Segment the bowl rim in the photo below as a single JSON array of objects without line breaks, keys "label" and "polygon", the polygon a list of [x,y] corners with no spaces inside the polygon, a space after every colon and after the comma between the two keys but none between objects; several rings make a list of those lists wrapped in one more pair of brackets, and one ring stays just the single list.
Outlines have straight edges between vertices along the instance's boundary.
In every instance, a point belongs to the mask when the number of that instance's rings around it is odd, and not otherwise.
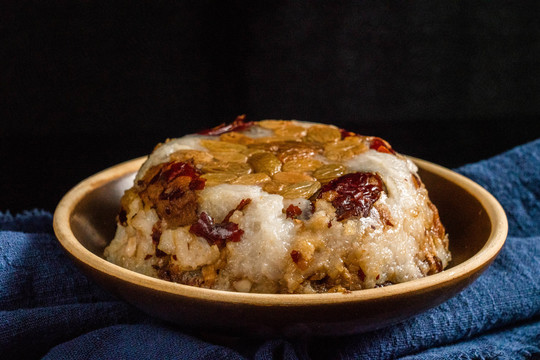
[{"label": "bowl rim", "polygon": [[468,277],[490,264],[502,248],[508,234],[508,223],[505,212],[493,195],[473,181],[453,171],[425,160],[409,157],[418,166],[459,185],[476,198],[485,210],[491,222],[491,232],[485,245],[474,255],[462,263],[436,274],[387,287],[359,290],[343,293],[301,294],[276,294],[242,293],[202,288],[175,283],[141,274],[114,264],[86,249],[76,238],[71,228],[70,219],[72,212],[83,197],[89,192],[107,183],[137,171],[147,158],[146,156],[124,162],[101,171],[82,181],[65,194],[58,204],[53,217],[53,227],[57,238],[66,251],[80,262],[100,272],[124,281],[152,290],[204,301],[262,306],[290,306],[323,305],[361,302],[377,300],[398,295],[425,291],[432,287],[451,283],[464,277]]}]

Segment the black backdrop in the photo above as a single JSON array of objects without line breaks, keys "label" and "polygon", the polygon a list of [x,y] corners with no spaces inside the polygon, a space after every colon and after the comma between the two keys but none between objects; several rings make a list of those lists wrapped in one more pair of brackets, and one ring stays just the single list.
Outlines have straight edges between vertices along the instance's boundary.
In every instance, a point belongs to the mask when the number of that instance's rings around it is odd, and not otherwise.
[{"label": "black backdrop", "polygon": [[346,1],[300,3],[293,1],[250,2],[246,1],[191,1],[105,2],[72,0],[61,2],[23,1],[4,2],[0,11],[0,150],[2,167],[0,173],[0,210],[16,212],[35,207],[53,210],[60,197],[80,180],[113,164],[149,153],[157,142],[233,119],[236,115],[246,113],[249,119],[282,118],[334,123],[356,132],[384,137],[399,151],[452,167],[485,158],[540,136],[540,36],[539,7],[535,1],[508,3],[500,1],[470,2],[438,1],[397,2],[393,3]]}]

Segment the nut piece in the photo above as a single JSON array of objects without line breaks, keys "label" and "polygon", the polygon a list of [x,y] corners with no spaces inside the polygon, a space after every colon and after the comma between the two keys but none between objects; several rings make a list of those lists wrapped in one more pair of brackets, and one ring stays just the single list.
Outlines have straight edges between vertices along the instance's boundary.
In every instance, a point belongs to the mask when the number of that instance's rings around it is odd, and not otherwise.
[{"label": "nut piece", "polygon": [[322,144],[327,143],[332,143],[337,141],[341,139],[341,132],[336,127],[327,125],[312,125],[307,131],[307,140],[313,142],[317,142]]},{"label": "nut piece", "polygon": [[312,175],[320,182],[324,185],[334,179],[343,175],[347,172],[347,168],[341,164],[325,164],[320,167],[314,171]]},{"label": "nut piece", "polygon": [[259,152],[261,153],[256,153],[250,156],[248,162],[256,173],[265,173],[271,176],[280,171],[282,164],[276,156],[271,153],[267,152]]}]

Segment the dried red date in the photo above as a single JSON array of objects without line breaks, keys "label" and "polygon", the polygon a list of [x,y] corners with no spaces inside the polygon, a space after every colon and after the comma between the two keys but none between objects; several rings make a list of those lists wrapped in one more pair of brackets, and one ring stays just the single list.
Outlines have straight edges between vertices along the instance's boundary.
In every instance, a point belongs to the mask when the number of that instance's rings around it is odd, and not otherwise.
[{"label": "dried red date", "polygon": [[239,242],[244,232],[243,230],[239,228],[238,224],[231,222],[214,223],[214,219],[204,212],[202,212],[199,217],[199,218],[195,224],[191,225],[189,231],[198,236],[205,238],[211,246],[215,244],[222,248],[227,241],[235,242]]},{"label": "dried red date", "polygon": [[317,198],[323,198],[326,192],[333,191],[331,203],[336,209],[336,214],[339,221],[355,216],[365,217],[369,215],[370,210],[373,204],[378,200],[383,189],[383,184],[379,174],[369,173],[357,172],[344,175],[333,180],[321,188],[321,190]]},{"label": "dried red date", "polygon": [[252,126],[255,123],[251,121],[249,122],[244,122],[246,115],[239,115],[232,123],[228,124],[223,123],[213,128],[200,131],[198,134],[203,135],[207,135],[214,136],[223,134],[228,132],[235,131],[241,131],[246,129]]}]

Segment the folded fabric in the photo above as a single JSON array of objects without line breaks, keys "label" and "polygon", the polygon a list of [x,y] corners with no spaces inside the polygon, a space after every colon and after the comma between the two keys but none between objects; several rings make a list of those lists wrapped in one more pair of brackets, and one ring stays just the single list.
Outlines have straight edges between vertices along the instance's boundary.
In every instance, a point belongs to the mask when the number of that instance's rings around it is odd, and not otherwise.
[{"label": "folded fabric", "polygon": [[52,214],[41,211],[31,211],[13,216],[8,213],[0,214],[0,346],[2,358],[93,359],[247,359],[297,359],[320,358],[367,359],[476,359],[480,358],[521,359],[540,357],[540,210],[540,139],[490,159],[463,167],[456,170],[482,185],[500,201],[507,213],[510,229],[506,244],[492,266],[474,283],[458,295],[437,307],[399,324],[369,333],[336,338],[266,339],[235,338],[217,334],[200,333],[167,324],[147,316],[102,290],[80,273],[67,256],[52,233]]}]

